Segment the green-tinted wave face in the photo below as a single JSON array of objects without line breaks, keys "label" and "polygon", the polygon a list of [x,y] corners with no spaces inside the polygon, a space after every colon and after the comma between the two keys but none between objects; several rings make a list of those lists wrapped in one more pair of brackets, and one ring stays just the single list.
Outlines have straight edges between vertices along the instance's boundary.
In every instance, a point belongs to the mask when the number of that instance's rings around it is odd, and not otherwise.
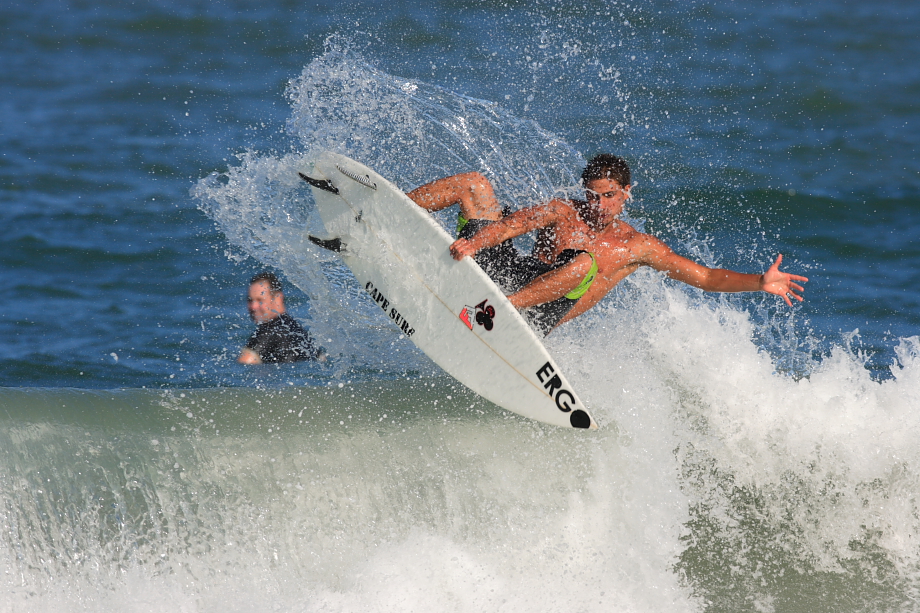
[{"label": "green-tinted wave face", "polygon": [[[798,381],[773,371],[770,361],[743,337],[746,323],[729,312],[703,311],[667,292],[647,294],[630,311],[638,313],[662,299],[672,302],[668,314],[640,326],[626,316],[610,331],[602,319],[583,330],[591,340],[565,335],[551,344],[603,427],[589,433],[547,426],[505,413],[445,377],[254,389],[88,391],[72,389],[0,389],[0,496],[5,530],[0,537],[0,558],[9,569],[4,588],[12,605],[39,611],[67,605],[93,611],[124,599],[125,610],[144,610],[149,599],[212,608],[257,608],[266,590],[274,590],[280,610],[390,608],[412,594],[416,611],[455,595],[475,604],[499,597],[514,608],[566,600],[600,611],[612,592],[638,610],[697,610],[704,598],[718,611],[772,598],[822,611],[900,608],[911,600],[913,543],[898,538],[917,527],[909,492],[916,486],[912,432],[918,428],[909,399],[915,386],[916,347],[904,346],[898,379],[881,385],[859,374],[864,367],[840,354],[820,372]],[[613,365],[586,358],[603,345],[622,357]],[[681,353],[670,348],[687,345],[702,330],[708,341]],[[639,353],[628,331],[644,338],[650,349]],[[657,574],[655,591],[642,588],[649,572]]]}]

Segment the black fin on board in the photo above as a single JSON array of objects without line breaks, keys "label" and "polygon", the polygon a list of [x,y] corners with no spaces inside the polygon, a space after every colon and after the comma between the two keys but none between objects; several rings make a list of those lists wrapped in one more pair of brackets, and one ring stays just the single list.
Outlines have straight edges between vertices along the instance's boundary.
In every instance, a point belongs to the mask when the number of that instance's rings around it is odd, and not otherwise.
[{"label": "black fin on board", "polygon": [[336,194],[340,192],[332,183],[327,180],[316,179],[299,172],[298,174],[301,178],[312,186]]},{"label": "black fin on board", "polygon": [[345,246],[339,238],[323,239],[312,235],[308,235],[308,239],[313,243],[325,249],[335,252],[340,252],[345,251]]}]

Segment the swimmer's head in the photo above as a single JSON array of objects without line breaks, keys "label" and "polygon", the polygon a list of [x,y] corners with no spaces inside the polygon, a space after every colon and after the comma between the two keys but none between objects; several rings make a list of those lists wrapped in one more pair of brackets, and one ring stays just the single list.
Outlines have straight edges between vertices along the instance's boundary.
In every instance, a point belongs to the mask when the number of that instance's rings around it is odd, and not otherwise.
[{"label": "swimmer's head", "polygon": [[253,276],[250,282],[247,300],[247,308],[253,321],[259,324],[272,320],[285,312],[284,299],[281,282],[273,273],[264,272]]},{"label": "swimmer's head", "polygon": [[250,285],[257,283],[261,281],[267,282],[271,291],[276,293],[278,292],[282,292],[282,284],[275,274],[267,271],[254,275],[250,280]]}]

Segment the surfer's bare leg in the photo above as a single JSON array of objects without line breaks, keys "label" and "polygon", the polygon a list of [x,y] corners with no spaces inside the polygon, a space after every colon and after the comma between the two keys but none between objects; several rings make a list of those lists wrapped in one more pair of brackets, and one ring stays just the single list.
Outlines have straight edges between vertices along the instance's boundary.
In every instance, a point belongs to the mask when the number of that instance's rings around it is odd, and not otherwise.
[{"label": "surfer's bare leg", "polygon": [[497,220],[502,219],[502,211],[491,184],[485,176],[478,172],[469,172],[439,179],[408,192],[407,196],[427,211],[438,211],[458,203],[462,216],[468,220],[474,219]]},{"label": "surfer's bare leg", "polygon": [[508,296],[509,301],[518,309],[527,308],[553,301],[563,296],[577,287],[589,272],[593,264],[591,256],[587,253],[581,253],[567,264],[543,274],[518,291]]}]

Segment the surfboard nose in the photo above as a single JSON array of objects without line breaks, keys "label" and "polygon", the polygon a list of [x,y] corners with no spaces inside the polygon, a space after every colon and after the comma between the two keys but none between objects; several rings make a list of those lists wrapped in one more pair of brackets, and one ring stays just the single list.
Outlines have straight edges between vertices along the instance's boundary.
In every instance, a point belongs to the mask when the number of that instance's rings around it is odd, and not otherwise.
[{"label": "surfboard nose", "polygon": [[596,429],[597,425],[592,420],[588,413],[582,410],[574,410],[570,416],[570,422],[573,428],[592,429]]}]

